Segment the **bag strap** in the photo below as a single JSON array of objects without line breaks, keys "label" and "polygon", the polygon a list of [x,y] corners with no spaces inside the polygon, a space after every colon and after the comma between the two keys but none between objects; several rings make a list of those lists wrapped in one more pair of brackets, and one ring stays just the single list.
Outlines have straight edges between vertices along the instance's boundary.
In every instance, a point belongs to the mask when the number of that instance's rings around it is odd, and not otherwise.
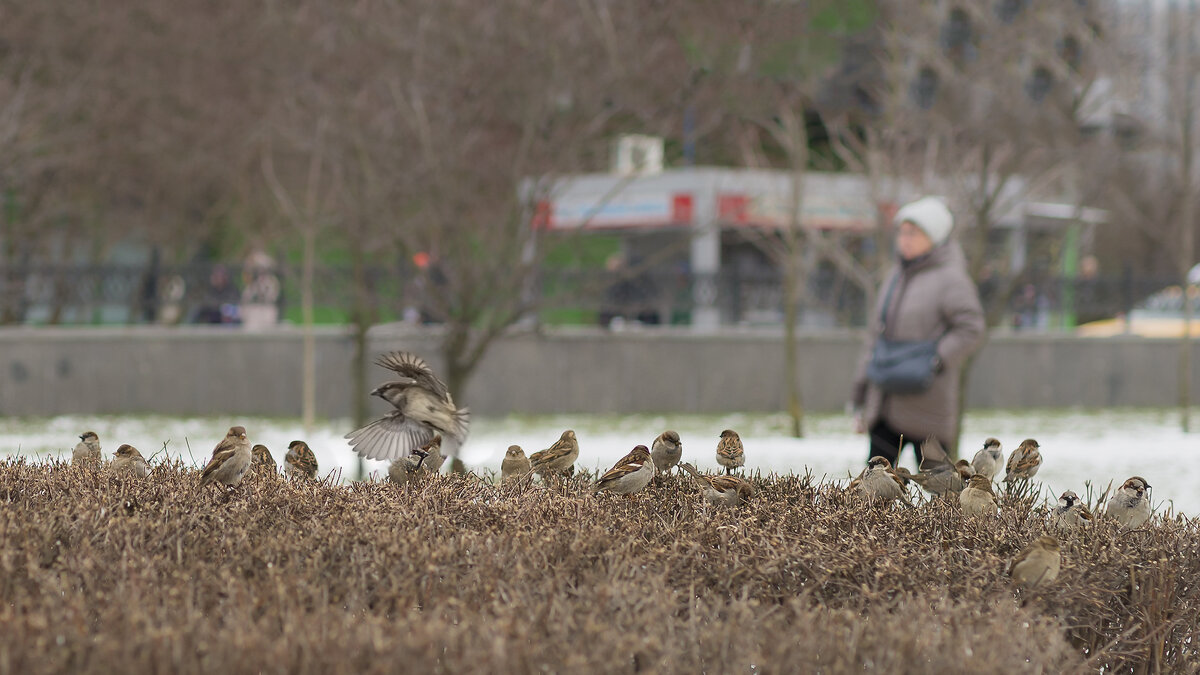
[{"label": "bag strap", "polygon": [[898,270],[894,275],[887,289],[880,313],[880,334],[883,335],[886,331],[888,310],[897,284],[901,273]]},{"label": "bag strap", "polygon": [[[887,323],[887,315],[894,291],[902,273],[898,270],[892,278],[892,280],[887,289],[880,314],[880,336],[886,337]],[[951,327],[947,326],[933,341],[938,344],[944,336],[950,332]]]}]

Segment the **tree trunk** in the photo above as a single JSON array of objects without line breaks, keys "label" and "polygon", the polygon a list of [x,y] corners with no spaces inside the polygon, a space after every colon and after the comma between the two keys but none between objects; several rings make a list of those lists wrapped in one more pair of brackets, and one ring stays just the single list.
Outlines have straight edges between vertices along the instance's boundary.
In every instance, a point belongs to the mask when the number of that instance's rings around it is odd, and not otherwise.
[{"label": "tree trunk", "polygon": [[792,258],[797,252],[790,252],[789,259],[784,265],[790,270],[784,273],[784,358],[785,362],[784,369],[788,403],[788,412],[792,422],[791,430],[794,437],[799,438],[803,437],[804,410],[799,381],[800,368],[797,342],[798,292],[799,275],[797,262]]},{"label": "tree trunk", "polygon": [[[1190,432],[1191,380],[1191,299],[1189,295],[1188,273],[1193,265],[1196,191],[1194,185],[1194,110],[1195,74],[1190,68],[1186,73],[1186,95],[1181,133],[1181,169],[1183,189],[1180,218],[1181,229],[1180,254],[1179,258],[1181,262],[1183,311],[1183,328],[1179,352],[1178,389],[1181,428],[1184,433]],[[1187,38],[1186,53],[1190,58],[1193,54],[1193,37],[1195,26],[1195,1],[1191,1],[1187,9]]]},{"label": "tree trunk", "polygon": [[797,438],[803,438],[804,410],[802,392],[800,388],[800,367],[797,339],[798,305],[800,297],[800,285],[803,281],[799,245],[798,228],[802,226],[800,218],[801,194],[803,187],[802,168],[793,167],[792,176],[791,219],[789,226],[791,230],[785,252],[784,269],[784,358],[785,362],[784,373],[792,435]]},{"label": "tree trunk", "polygon": [[[368,331],[373,322],[370,299],[370,290],[367,285],[365,266],[361,246],[356,246],[353,250],[352,257],[354,292],[354,308],[352,315],[354,334],[354,348],[352,360],[353,403],[352,410],[354,428],[360,428],[367,423],[369,398],[367,377],[368,357]],[[360,455],[357,460],[356,480],[362,480],[365,474],[363,459]]]},{"label": "tree trunk", "polygon": [[303,331],[302,346],[302,423],[306,434],[311,434],[315,419],[315,378],[314,287],[316,232],[315,224],[310,223],[303,230],[303,254],[301,280],[301,307]]},{"label": "tree trunk", "polygon": [[788,412],[791,419],[793,437],[803,437],[804,408],[800,380],[801,369],[797,339],[798,306],[805,267],[802,262],[801,241],[807,241],[807,237],[801,238],[804,177],[808,162],[808,139],[804,123],[803,109],[798,112],[784,104],[779,116],[781,127],[775,135],[787,152],[790,163],[791,184],[788,223],[783,235],[784,333],[784,373]]}]

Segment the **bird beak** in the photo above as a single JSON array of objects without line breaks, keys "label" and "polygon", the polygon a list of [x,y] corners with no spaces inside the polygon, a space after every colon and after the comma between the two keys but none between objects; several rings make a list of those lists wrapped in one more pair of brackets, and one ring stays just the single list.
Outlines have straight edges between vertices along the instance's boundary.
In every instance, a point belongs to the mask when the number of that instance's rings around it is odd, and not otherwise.
[{"label": "bird beak", "polygon": [[244,440],[245,438],[246,440],[246,433],[245,435],[244,433],[239,435],[239,438]]}]

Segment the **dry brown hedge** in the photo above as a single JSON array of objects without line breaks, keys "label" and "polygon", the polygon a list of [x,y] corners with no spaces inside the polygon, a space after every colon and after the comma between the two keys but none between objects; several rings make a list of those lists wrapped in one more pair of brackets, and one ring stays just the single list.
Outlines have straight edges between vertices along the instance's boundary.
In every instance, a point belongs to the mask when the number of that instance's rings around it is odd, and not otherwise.
[{"label": "dry brown hedge", "polygon": [[198,472],[175,464],[157,464],[146,480],[122,479],[62,464],[0,461],[0,673],[87,672],[691,672],[1194,672],[1200,660],[1200,543],[1196,522],[1179,517],[1124,535],[1103,521],[1063,545],[1064,569],[1056,585],[1043,592],[1017,594],[1004,573],[1009,558],[1040,532],[1044,510],[1010,500],[998,525],[965,521],[955,506],[928,502],[913,510],[865,505],[833,485],[815,485],[806,476],[758,477],[755,502],[736,511],[708,507],[690,483],[669,480],[634,498],[589,494],[584,476],[557,492],[536,487],[499,489],[470,476],[443,476],[403,488],[384,483],[333,485],[256,476],[230,497],[196,487]]}]

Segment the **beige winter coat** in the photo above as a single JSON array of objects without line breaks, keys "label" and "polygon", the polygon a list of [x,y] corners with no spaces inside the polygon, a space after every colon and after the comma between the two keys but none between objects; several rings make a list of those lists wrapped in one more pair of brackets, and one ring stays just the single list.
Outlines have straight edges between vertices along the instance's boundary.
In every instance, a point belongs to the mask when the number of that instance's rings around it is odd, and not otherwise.
[{"label": "beige winter coat", "polygon": [[[854,383],[852,403],[862,411],[865,424],[870,427],[882,418],[893,429],[918,442],[930,435],[937,437],[950,452],[958,440],[956,426],[960,372],[967,358],[981,346],[985,333],[985,322],[976,287],[969,277],[962,249],[954,240],[913,261],[897,265],[879,289],[877,305],[869,318],[868,336],[860,358]],[[917,394],[885,394],[866,379],[866,369],[876,340],[880,334],[880,315],[889,285],[899,275],[886,316],[886,337],[896,340],[927,340],[942,334],[937,350],[944,367],[928,390]]]}]

